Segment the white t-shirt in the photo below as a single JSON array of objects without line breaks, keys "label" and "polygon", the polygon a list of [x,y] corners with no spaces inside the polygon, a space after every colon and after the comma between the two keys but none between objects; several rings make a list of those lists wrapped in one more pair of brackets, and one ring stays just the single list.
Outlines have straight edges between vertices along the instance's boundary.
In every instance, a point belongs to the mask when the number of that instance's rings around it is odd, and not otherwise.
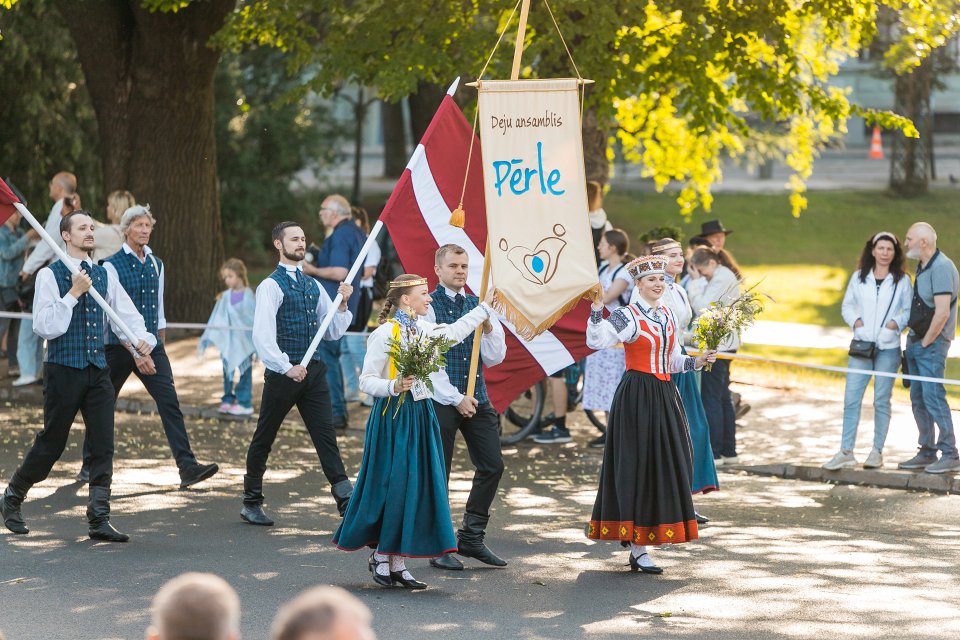
[{"label": "white t-shirt", "polygon": [[[630,292],[633,285],[633,279],[626,268],[626,265],[622,263],[612,268],[605,262],[600,266],[599,280],[605,292],[612,286],[614,280],[622,280],[628,285],[620,295],[620,298],[625,301],[629,301],[630,297]],[[624,305],[618,300],[614,300],[605,305],[608,311],[612,312]]]},{"label": "white t-shirt", "polygon": [[[371,267],[377,268],[382,257],[382,253],[378,243],[374,242],[371,247],[364,261],[364,269]],[[362,279],[360,283],[360,288],[373,288],[376,271],[370,278]]]}]

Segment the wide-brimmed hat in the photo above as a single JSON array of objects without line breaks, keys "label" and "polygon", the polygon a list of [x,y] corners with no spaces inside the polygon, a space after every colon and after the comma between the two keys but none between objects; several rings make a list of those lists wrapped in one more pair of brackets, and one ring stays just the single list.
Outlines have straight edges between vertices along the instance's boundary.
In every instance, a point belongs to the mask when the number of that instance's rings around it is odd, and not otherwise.
[{"label": "wide-brimmed hat", "polygon": [[720,220],[711,220],[701,224],[701,229],[700,236],[706,236],[718,233],[723,233],[726,235],[732,234],[732,230],[725,229]]}]

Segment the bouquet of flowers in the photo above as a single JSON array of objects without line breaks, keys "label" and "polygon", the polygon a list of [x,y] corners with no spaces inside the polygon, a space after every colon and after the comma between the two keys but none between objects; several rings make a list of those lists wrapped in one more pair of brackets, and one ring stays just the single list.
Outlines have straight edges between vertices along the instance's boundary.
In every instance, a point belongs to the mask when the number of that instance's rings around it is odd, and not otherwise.
[{"label": "bouquet of flowers", "polygon": [[[433,391],[433,386],[429,376],[446,365],[445,354],[455,342],[441,336],[431,337],[423,335],[414,328],[403,327],[404,336],[400,339],[391,339],[388,343],[389,348],[387,352],[392,360],[400,378],[412,376],[416,379],[412,390],[415,400],[423,399],[427,394],[424,388]],[[403,405],[407,391],[400,394],[396,412]]]},{"label": "bouquet of flowers", "polygon": [[[740,337],[743,331],[754,324],[758,315],[764,310],[764,298],[773,300],[768,295],[753,291],[758,285],[754,285],[730,303],[715,302],[698,317],[694,324],[693,337],[700,350],[717,350],[721,344],[735,334]],[[705,367],[706,371],[711,371],[712,365],[708,363]]]}]

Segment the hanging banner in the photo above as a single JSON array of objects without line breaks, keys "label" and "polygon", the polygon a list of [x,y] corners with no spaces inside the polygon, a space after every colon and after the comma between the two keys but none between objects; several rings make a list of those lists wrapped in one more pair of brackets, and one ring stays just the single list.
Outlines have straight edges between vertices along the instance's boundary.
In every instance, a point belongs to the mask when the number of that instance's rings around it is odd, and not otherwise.
[{"label": "hanging banner", "polygon": [[589,223],[580,121],[579,85],[577,79],[553,79],[549,80],[479,81],[479,126],[482,144],[483,172],[492,278],[496,289],[494,305],[517,329],[519,334],[529,340],[548,329],[581,299],[602,296]]}]

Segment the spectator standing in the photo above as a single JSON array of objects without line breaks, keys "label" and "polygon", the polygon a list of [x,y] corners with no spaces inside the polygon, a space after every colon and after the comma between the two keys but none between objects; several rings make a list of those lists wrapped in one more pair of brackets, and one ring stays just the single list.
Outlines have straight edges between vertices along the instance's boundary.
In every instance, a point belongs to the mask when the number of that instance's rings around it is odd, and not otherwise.
[{"label": "spectator standing", "polygon": [[720,220],[711,220],[701,224],[701,228],[700,237],[707,241],[714,250],[725,250],[725,245],[726,237],[734,232],[725,228]]},{"label": "spectator standing", "polygon": [[369,609],[357,598],[340,587],[322,586],[305,591],[279,610],[273,622],[270,640],[377,640],[371,625],[372,616]]},{"label": "spectator standing", "polygon": [[[373,310],[374,292],[374,280],[382,255],[379,245],[375,242],[371,246],[370,250],[364,260],[363,275],[359,285],[360,294],[357,311],[354,316],[353,324],[348,328],[348,334],[344,336],[341,346],[341,365],[345,387],[345,402],[360,401],[359,374],[362,370],[364,357],[366,352],[366,334],[369,329],[369,321]],[[354,221],[363,232],[365,237],[370,233],[369,216],[363,207],[352,207],[351,210]],[[366,396],[363,400],[364,406],[372,406],[373,400],[371,396]]]},{"label": "spectator standing", "polygon": [[[334,194],[324,200],[318,213],[327,232],[326,239],[314,258],[313,264],[304,264],[303,271],[317,280],[331,300],[336,296],[338,287],[346,278],[366,239],[363,232],[353,221],[349,202],[342,195]],[[318,350],[326,368],[326,377],[330,392],[334,428],[347,429],[348,421],[342,371],[340,363],[342,338],[331,340],[321,340]],[[358,272],[350,284],[353,288],[353,293],[347,303],[348,310],[355,316],[359,307],[360,281],[363,274]]]},{"label": "spectator standing", "polygon": [[[0,228],[0,310],[19,313],[20,309],[17,285],[19,279],[18,275],[22,267],[27,245],[32,238],[37,238],[38,234],[31,229],[26,234],[20,226],[21,216],[20,212],[14,212]],[[18,318],[0,318],[0,336],[7,332],[8,377],[20,376],[17,356],[17,350],[20,321]]]},{"label": "spectator standing", "polygon": [[[198,344],[198,350],[201,355],[206,348],[214,346],[219,350],[223,366],[224,391],[219,409],[222,414],[245,416],[252,415],[252,367],[255,350],[252,333],[255,311],[255,294],[250,288],[245,264],[239,259],[231,258],[221,266],[220,273],[227,289],[218,295],[214,308],[207,322],[208,327],[202,335]],[[239,369],[239,379],[234,386],[235,374]]]},{"label": "spectator standing", "polygon": [[[723,359],[716,362],[709,371],[703,370],[701,377],[701,397],[710,427],[711,445],[716,465],[739,463],[736,448],[736,412],[730,389],[730,360]],[[722,249],[716,250],[698,248],[692,255],[690,261],[691,273],[694,277],[689,290],[689,300],[694,313],[698,315],[715,302],[729,304],[740,296],[740,271],[733,258]],[[734,335],[718,349],[726,353],[735,353],[740,345],[739,337]]]},{"label": "spectator standing", "polygon": [[[80,207],[77,194],[77,179],[72,173],[59,172],[50,180],[48,195],[54,202],[45,224],[45,230],[63,250],[66,247],[60,233],[60,222],[63,216]],[[43,341],[33,330],[33,319],[24,319],[20,324],[17,349],[20,375],[12,384],[16,387],[32,384],[39,381],[41,373]],[[26,311],[32,310],[32,303],[35,275],[41,267],[53,262],[55,255],[53,249],[44,242],[39,242],[27,258],[19,275],[21,282],[21,307]]]},{"label": "spectator standing", "polygon": [[[937,248],[937,233],[931,225],[920,221],[909,228],[904,243],[907,257],[918,261],[909,322],[910,331],[907,339],[906,356],[907,368],[910,374],[938,378],[944,378],[947,355],[950,345],[956,334],[958,289],[960,291],[960,276],[954,263]],[[950,409],[946,399],[946,392],[942,383],[913,381],[910,387],[911,404],[919,432],[919,453],[912,458],[897,465],[902,469],[924,469],[929,473],[945,473],[960,470],[960,463]],[[939,429],[939,436],[935,437],[935,424]],[[935,457],[939,448],[940,460]]]},{"label": "spectator standing", "polygon": [[588,213],[593,239],[593,245],[595,249],[595,258],[599,266],[602,259],[600,255],[598,247],[603,234],[613,228],[603,207],[603,189],[601,183],[594,181],[588,181],[586,185],[588,204]]},{"label": "spectator standing", "polygon": [[151,608],[152,622],[145,635],[146,640],[240,640],[240,600],[233,588],[224,580],[216,575],[205,573],[185,573],[165,583],[154,597]]},{"label": "spectator standing", "polygon": [[[913,288],[904,268],[904,257],[899,240],[890,232],[880,232],[868,239],[860,257],[858,269],[852,275],[848,283],[841,308],[843,319],[853,330],[854,340],[866,343],[859,346],[852,344],[848,360],[848,369],[896,373],[901,364],[900,334],[908,323]],[[867,374],[847,373],[845,384],[843,426],[840,451],[822,467],[827,470],[836,470],[857,465],[854,450],[863,396],[872,376]],[[894,378],[877,376],[874,381],[874,435],[873,446],[862,467],[869,469],[882,468],[882,452],[891,419],[891,396]]]},{"label": "spectator standing", "polygon": [[120,251],[125,239],[120,223],[123,213],[128,209],[136,205],[135,197],[128,191],[118,190],[110,193],[107,200],[106,214],[108,223],[104,225],[98,225],[95,234],[95,247],[92,257],[95,262],[99,263]]}]

